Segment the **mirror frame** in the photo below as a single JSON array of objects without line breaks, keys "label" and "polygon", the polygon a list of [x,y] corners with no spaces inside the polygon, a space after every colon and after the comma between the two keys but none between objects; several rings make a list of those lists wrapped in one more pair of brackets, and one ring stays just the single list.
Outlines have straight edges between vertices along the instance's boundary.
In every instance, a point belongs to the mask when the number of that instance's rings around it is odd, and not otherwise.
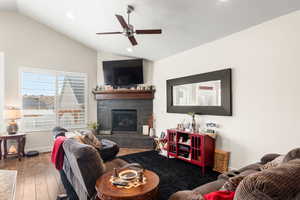
[{"label": "mirror frame", "polygon": [[[228,116],[232,116],[232,84],[231,75],[232,69],[227,69],[206,73],[195,75],[179,78],[167,80],[167,113],[183,113],[194,112],[200,115],[209,115]],[[217,80],[221,80],[221,106],[173,106],[173,86],[180,85],[195,83],[211,81],[215,81]]]}]

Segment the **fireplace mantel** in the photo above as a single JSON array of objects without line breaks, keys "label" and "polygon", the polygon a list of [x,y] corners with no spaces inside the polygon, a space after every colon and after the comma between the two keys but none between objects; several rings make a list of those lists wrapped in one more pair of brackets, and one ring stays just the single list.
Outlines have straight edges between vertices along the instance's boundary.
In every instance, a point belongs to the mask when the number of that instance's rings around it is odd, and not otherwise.
[{"label": "fireplace mantel", "polygon": [[125,99],[153,99],[155,90],[111,90],[97,91],[93,90],[93,94],[94,94],[96,100],[100,100]]}]

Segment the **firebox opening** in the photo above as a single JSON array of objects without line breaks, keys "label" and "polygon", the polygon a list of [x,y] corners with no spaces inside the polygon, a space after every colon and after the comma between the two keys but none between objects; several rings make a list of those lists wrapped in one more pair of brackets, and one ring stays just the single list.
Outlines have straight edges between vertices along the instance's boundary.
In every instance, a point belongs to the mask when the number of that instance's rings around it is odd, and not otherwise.
[{"label": "firebox opening", "polygon": [[112,131],[137,131],[137,110],[112,110]]}]

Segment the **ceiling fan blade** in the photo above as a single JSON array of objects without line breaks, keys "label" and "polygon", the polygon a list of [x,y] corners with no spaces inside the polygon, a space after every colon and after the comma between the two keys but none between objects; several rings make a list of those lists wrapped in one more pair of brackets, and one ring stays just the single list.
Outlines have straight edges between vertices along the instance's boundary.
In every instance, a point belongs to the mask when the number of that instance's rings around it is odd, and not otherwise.
[{"label": "ceiling fan blade", "polygon": [[137,45],[138,44],[134,36],[132,36],[128,37],[128,38],[133,46]]},{"label": "ceiling fan blade", "polygon": [[162,32],[162,30],[160,29],[148,29],[144,30],[135,30],[135,33],[138,34],[161,34]]},{"label": "ceiling fan blade", "polygon": [[102,32],[100,33],[95,33],[99,35],[112,34],[122,34],[122,32]]},{"label": "ceiling fan blade", "polygon": [[119,15],[115,15],[117,18],[119,22],[124,29],[129,29],[129,27],[124,18],[122,17],[124,16]]}]

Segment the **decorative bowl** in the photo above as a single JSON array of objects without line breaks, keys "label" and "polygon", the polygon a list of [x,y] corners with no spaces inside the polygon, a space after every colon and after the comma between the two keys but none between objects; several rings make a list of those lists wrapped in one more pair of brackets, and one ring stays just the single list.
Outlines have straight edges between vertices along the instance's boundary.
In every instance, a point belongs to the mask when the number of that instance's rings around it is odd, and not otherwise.
[{"label": "decorative bowl", "polygon": [[119,178],[123,180],[128,180],[126,181],[131,180],[137,178],[138,174],[137,171],[129,169],[127,170],[121,171],[119,174]]}]

